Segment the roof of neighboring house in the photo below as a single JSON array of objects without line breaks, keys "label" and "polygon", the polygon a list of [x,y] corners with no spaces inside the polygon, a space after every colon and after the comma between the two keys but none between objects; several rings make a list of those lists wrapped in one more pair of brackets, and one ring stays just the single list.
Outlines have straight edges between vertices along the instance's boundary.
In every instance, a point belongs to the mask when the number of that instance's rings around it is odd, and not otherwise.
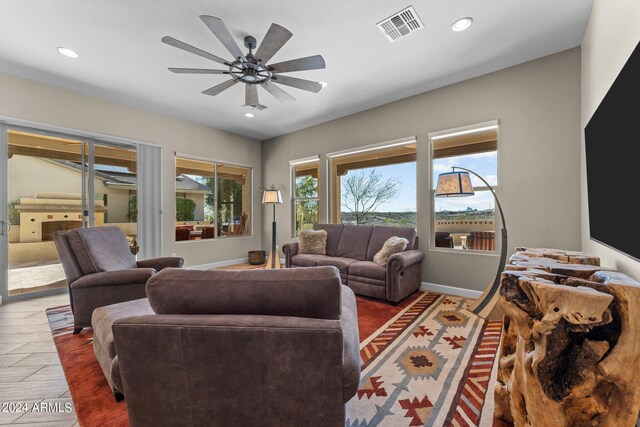
[{"label": "roof of neighboring house", "polygon": [[[95,176],[101,178],[106,186],[126,186],[137,187],[137,179],[135,174],[130,172],[126,167],[115,166],[94,164]],[[185,175],[179,175],[176,179],[176,192],[185,192],[183,191],[208,193],[212,192],[210,188],[195,180]],[[65,160],[57,160],[53,162],[79,170],[83,167],[78,163]]]}]

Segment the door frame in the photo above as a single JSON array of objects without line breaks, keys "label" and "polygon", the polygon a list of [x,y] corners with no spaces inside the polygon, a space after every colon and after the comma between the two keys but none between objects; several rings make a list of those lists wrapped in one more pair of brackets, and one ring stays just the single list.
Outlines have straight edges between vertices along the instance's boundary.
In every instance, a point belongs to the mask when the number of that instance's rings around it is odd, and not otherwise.
[{"label": "door frame", "polygon": [[[92,202],[95,195],[93,189],[95,176],[93,152],[95,144],[114,147],[133,148],[138,152],[138,146],[144,145],[162,148],[159,144],[135,140],[51,125],[0,116],[0,219],[8,219],[8,174],[8,131],[13,130],[30,132],[46,136],[59,137],[78,140],[88,145],[87,159],[89,164],[88,171],[83,168],[82,179],[82,201],[83,207],[88,205],[90,215],[86,218],[83,214],[83,226],[93,226],[94,206]],[[64,293],[68,292],[67,287],[11,296],[8,295],[8,261],[9,237],[0,232],[0,305],[12,301]],[[85,200],[87,196],[90,200]]]}]

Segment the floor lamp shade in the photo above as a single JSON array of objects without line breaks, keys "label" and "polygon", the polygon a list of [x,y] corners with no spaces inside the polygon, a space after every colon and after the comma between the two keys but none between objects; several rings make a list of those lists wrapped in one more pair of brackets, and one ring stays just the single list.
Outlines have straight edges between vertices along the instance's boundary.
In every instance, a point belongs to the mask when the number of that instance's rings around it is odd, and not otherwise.
[{"label": "floor lamp shade", "polygon": [[440,174],[438,178],[438,182],[435,195],[438,197],[454,197],[471,196],[475,194],[471,181],[470,176],[468,172],[450,172]]},{"label": "floor lamp shade", "polygon": [[265,204],[282,204],[282,198],[281,194],[279,190],[267,189],[268,190],[264,190],[263,194],[262,203]]}]

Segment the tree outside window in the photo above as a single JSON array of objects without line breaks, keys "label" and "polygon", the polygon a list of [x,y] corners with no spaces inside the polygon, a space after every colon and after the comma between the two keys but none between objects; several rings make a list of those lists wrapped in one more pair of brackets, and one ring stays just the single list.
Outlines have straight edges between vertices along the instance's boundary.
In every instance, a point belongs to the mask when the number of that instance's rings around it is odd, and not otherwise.
[{"label": "tree outside window", "polygon": [[319,221],[319,161],[314,161],[292,166],[293,174],[293,183],[294,189],[293,193],[294,225],[294,232],[296,236],[303,230],[311,230]]}]

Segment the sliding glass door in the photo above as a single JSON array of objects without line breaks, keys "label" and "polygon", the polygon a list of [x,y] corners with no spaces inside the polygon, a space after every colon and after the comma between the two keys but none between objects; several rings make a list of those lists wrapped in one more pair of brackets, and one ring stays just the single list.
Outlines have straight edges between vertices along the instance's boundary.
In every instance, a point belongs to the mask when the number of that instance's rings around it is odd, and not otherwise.
[{"label": "sliding glass door", "polygon": [[16,127],[2,127],[0,168],[2,172],[0,188],[1,201],[0,216],[2,223],[0,242],[0,264],[2,268],[1,282],[3,299],[23,298],[53,292],[68,287],[52,238],[54,232],[78,228],[111,225],[120,227],[129,239],[132,252],[137,253],[137,146],[125,146],[67,135]]}]

